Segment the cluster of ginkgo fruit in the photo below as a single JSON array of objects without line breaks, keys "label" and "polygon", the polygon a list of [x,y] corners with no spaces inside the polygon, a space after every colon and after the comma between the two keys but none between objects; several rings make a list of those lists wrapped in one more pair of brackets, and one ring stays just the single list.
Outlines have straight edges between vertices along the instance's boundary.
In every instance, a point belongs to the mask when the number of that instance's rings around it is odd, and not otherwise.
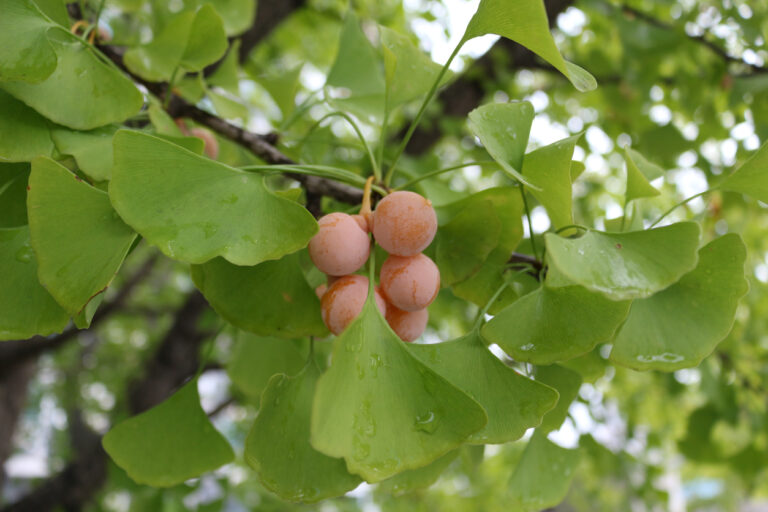
[{"label": "cluster of ginkgo fruit", "polygon": [[421,252],[432,242],[437,230],[437,217],[430,201],[418,194],[406,191],[396,191],[383,198],[372,213],[364,204],[361,214],[353,215],[337,212],[326,215],[319,219],[319,230],[309,243],[309,254],[316,267],[328,276],[328,285],[322,284],[315,290],[320,298],[323,321],[332,333],[339,335],[362,310],[368,294],[369,282],[365,276],[355,274],[369,258],[371,249],[370,232],[374,239],[389,255],[381,267],[378,286],[374,289],[376,305],[395,333],[404,341],[414,341],[423,333],[428,321],[427,306],[435,299],[440,287],[440,275],[436,264]]}]

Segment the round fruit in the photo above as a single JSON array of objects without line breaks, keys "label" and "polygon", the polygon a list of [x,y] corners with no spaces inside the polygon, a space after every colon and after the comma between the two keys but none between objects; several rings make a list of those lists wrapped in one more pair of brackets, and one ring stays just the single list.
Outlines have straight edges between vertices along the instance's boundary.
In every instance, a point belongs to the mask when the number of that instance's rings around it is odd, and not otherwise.
[{"label": "round fruit", "polygon": [[355,215],[351,215],[351,216],[359,225],[362,230],[368,233],[370,233],[370,227],[368,221],[364,215],[358,214],[353,214]]},{"label": "round fruit", "polygon": [[372,232],[377,243],[389,253],[401,256],[411,256],[417,254],[427,247],[434,238],[437,228],[437,217],[430,201],[416,193],[405,191],[398,191],[390,194],[380,201],[373,214],[372,221]]},{"label": "round fruit", "polygon": [[[321,302],[321,310],[324,323],[333,334],[339,335],[354,319],[361,312],[367,298],[368,290],[368,278],[358,275],[348,275],[340,278],[331,285],[323,296]],[[386,315],[387,306],[385,301],[378,292],[374,292],[377,306],[382,315]]]},{"label": "round fruit", "polygon": [[411,342],[417,339],[424,331],[426,327],[429,315],[426,309],[410,312],[401,310],[390,304],[387,308],[386,320],[395,333],[404,341]]},{"label": "round fruit", "polygon": [[432,260],[423,254],[406,257],[390,255],[382,266],[380,276],[381,287],[383,294],[389,302],[400,309],[411,312],[426,308],[434,299],[439,291],[440,283],[440,276],[438,268]]},{"label": "round fruit", "polygon": [[344,213],[337,212],[326,215],[319,219],[319,231],[309,242],[309,255],[318,269],[331,276],[343,276],[357,271],[368,260],[370,249],[370,240],[367,234],[351,216]]}]

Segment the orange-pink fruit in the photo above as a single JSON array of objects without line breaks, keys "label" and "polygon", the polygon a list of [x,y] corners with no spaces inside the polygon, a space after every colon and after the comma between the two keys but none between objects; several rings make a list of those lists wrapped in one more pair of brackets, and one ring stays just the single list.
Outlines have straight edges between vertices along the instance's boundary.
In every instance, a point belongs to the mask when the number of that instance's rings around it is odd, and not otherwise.
[{"label": "orange-pink fruit", "polygon": [[367,234],[353,217],[344,213],[336,212],[324,216],[318,220],[319,232],[310,240],[308,248],[310,257],[318,269],[330,276],[341,276],[353,273],[359,269],[367,261],[370,251],[370,240]]},{"label": "orange-pink fruit", "polygon": [[400,256],[411,256],[417,254],[427,247],[433,239],[437,230],[437,219],[435,211],[430,201],[418,194],[407,191],[397,191],[388,195],[378,203],[372,218],[372,232],[377,243],[389,253]]},{"label": "orange-pink fruit", "polygon": [[428,311],[424,309],[411,312],[402,310],[397,308],[390,303],[387,307],[386,319],[393,331],[404,341],[411,342],[419,338],[424,331],[428,321]]},{"label": "orange-pink fruit", "polygon": [[219,144],[215,136],[208,130],[199,127],[195,127],[189,130],[189,135],[199,138],[204,141],[204,153],[210,158],[215,160],[219,153]]},{"label": "orange-pink fruit", "polygon": [[[367,298],[368,290],[368,278],[358,275],[348,275],[339,278],[331,285],[321,299],[321,310],[324,323],[333,334],[338,335],[360,314]],[[386,303],[379,293],[375,290],[374,295],[377,306],[382,315],[386,315],[387,307]]]},{"label": "orange-pink fruit", "polygon": [[366,233],[370,233],[370,227],[368,221],[364,215],[359,214],[355,214],[350,216],[358,223],[362,230],[366,232]]},{"label": "orange-pink fruit", "polygon": [[440,287],[440,276],[438,268],[432,260],[426,256],[420,253],[414,256],[405,257],[394,255],[390,255],[382,266],[380,276],[380,284],[383,294],[388,302],[400,309],[412,312],[426,308],[435,299]]}]

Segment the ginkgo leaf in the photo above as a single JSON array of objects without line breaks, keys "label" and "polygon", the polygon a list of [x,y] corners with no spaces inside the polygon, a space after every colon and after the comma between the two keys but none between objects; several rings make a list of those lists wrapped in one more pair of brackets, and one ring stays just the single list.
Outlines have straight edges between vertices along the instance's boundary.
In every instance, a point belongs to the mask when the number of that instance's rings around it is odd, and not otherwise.
[{"label": "ginkgo leaf", "polygon": [[444,225],[440,226],[437,235],[436,262],[440,270],[441,282],[450,285],[463,280],[478,271],[480,267],[494,248],[498,246],[501,229],[501,224],[492,203],[488,201],[480,201],[465,208]]},{"label": "ginkgo leaf", "polygon": [[633,302],[626,321],[617,334],[610,357],[616,363],[640,370],[651,369],[669,371],[698,365],[730,331],[733,324],[739,299],[745,295],[748,289],[744,268],[746,249],[738,234],[728,234],[711,242],[699,250],[699,262],[695,269],[682,277],[677,283],[648,298]]},{"label": "ginkgo leaf", "polygon": [[39,282],[37,275],[37,262],[30,243],[28,226],[0,229],[0,275],[3,281],[0,291],[0,340],[26,339],[35,335],[43,336],[62,331],[69,321],[69,316]]},{"label": "ginkgo leaf", "polygon": [[360,314],[335,341],[331,366],[318,382],[312,414],[311,441],[314,448],[332,457],[344,457],[349,470],[370,482],[379,482],[405,470],[425,466],[462,444],[470,435],[485,427],[487,417],[482,407],[474,400],[422,363],[409,352],[381,315],[370,297]]},{"label": "ginkgo leaf", "polygon": [[768,172],[765,171],[768,167],[768,143],[764,143],[751,157],[734,172],[728,176],[720,183],[719,188],[745,194],[750,196],[763,202],[768,203]]},{"label": "ginkgo leaf", "polygon": [[537,430],[526,446],[522,456],[511,477],[508,488],[512,502],[525,511],[541,511],[557,505],[565,498],[581,458],[580,451],[561,447],[548,440],[545,434]]},{"label": "ginkgo leaf", "polygon": [[434,483],[447,468],[459,455],[460,450],[453,450],[426,466],[411,470],[407,470],[379,483],[378,490],[386,493],[390,493],[396,496],[408,493],[418,489],[423,489],[428,487]]},{"label": "ginkgo leaf", "polygon": [[16,81],[0,82],[0,87],[47,118],[61,125],[80,130],[87,130],[116,122],[121,122],[137,113],[143,105],[143,97],[132,81],[115,68],[103,62],[91,49],[80,42],[75,36],[60,30],[52,30],[50,40],[58,59],[58,64],[54,72],[38,83],[33,84]]},{"label": "ginkgo leaf", "polygon": [[104,291],[116,274],[137,234],[122,221],[112,207],[107,194],[87,184],[59,164],[50,159],[42,157],[33,161],[27,203],[32,246],[38,259],[38,274],[40,281],[70,315],[76,316],[94,296]]},{"label": "ginkgo leaf", "polygon": [[590,290],[602,293],[613,301],[647,297],[677,281],[681,276],[695,267],[698,259],[697,252],[700,230],[699,225],[691,222],[682,222],[659,228],[642,231],[622,233],[607,233],[590,230],[582,237],[573,239],[561,237],[549,232],[545,236],[548,258],[553,266],[569,280]]},{"label": "ginkgo leaf", "polygon": [[546,209],[553,227],[558,228],[573,224],[572,199],[572,185],[571,172],[573,152],[577,142],[582,135],[578,134],[539,148],[529,153],[524,156],[522,173],[526,180],[535,186],[529,191]]},{"label": "ginkgo leaf", "polygon": [[467,335],[455,340],[433,344],[419,344],[407,345],[408,349],[426,365],[473,398],[484,408],[488,417],[488,422],[484,428],[469,437],[468,443],[499,444],[519,439],[527,429],[539,425],[544,414],[555,406],[559,395],[552,388],[524,377],[495,357],[482,342],[478,332],[474,330]]},{"label": "ginkgo leaf", "polygon": [[291,376],[295,375],[303,368],[306,358],[299,349],[297,343],[293,340],[287,340],[271,337],[262,337],[243,331],[239,331],[236,338],[236,343],[232,351],[231,356],[226,368],[227,373],[235,387],[257,402],[271,377],[279,373]]},{"label": "ginkgo leaf", "polygon": [[468,113],[469,127],[473,134],[478,137],[485,148],[491,156],[502,168],[505,172],[521,183],[531,186],[530,182],[522,175],[524,153],[527,145],[534,114],[534,110],[532,104],[528,102],[514,102],[510,103],[492,103],[481,106]]},{"label": "ginkgo leaf", "polygon": [[197,385],[197,379],[193,379],[165,401],[147,411],[123,421],[112,428],[102,439],[102,445],[113,461],[138,483],[159,487],[169,487],[217,468],[234,460],[234,453],[228,442],[214,427],[201,406]]},{"label": "ginkgo leaf", "polygon": [[583,92],[595,89],[597,84],[593,76],[575,64],[565,61],[556,46],[550,31],[544,4],[541,0],[481,0],[477,10],[468,25],[462,40],[463,42],[486,34],[496,34],[521,44],[535,53],[551,64],[570,80],[576,89]]},{"label": "ginkgo leaf", "polygon": [[627,177],[626,175],[625,203],[628,203],[635,199],[647,197],[654,197],[661,193],[655,188],[654,188],[635,162],[633,154],[626,147],[624,151]]},{"label": "ginkgo leaf", "polygon": [[4,228],[19,227],[28,224],[26,203],[27,191],[26,189],[30,172],[30,165],[27,163],[0,163],[0,228]]},{"label": "ginkgo leaf", "polygon": [[298,254],[292,254],[275,261],[267,261],[254,266],[236,266],[219,257],[204,264],[192,266],[192,276],[195,283],[215,310],[232,324],[240,328],[257,334],[290,338],[309,336],[322,336],[328,333],[321,319],[320,301],[306,280],[300,266]]},{"label": "ginkgo leaf", "polygon": [[535,376],[536,380],[549,386],[557,391],[559,397],[557,403],[554,408],[547,412],[537,430],[544,433],[559,429],[567,416],[569,408],[573,400],[577,397],[582,381],[581,375],[571,370],[559,365],[551,365],[549,366],[537,366]]},{"label": "ginkgo leaf", "polygon": [[13,162],[27,162],[38,156],[50,156],[54,148],[47,120],[32,109],[5,92],[0,90],[0,140],[0,161]]},{"label": "ginkgo leaf", "polygon": [[288,70],[282,71],[278,75],[269,74],[260,76],[256,78],[257,82],[264,87],[277,105],[281,112],[284,120],[287,119],[294,110],[296,106],[296,95],[300,88],[300,75],[303,66],[300,65]]},{"label": "ginkgo leaf", "polygon": [[48,20],[40,11],[32,0],[4,0],[2,4],[2,16],[0,16],[0,81],[20,80],[31,83],[42,81],[56,69],[57,63],[57,58],[53,48],[48,39],[48,30],[56,25]]},{"label": "ginkgo leaf", "polygon": [[148,241],[172,258],[198,264],[220,256],[238,265],[255,265],[267,260],[277,259],[305,247],[317,229],[317,223],[306,209],[294,202],[277,196],[266,187],[263,176],[238,170],[195,154],[171,143],[143,133],[121,130],[114,137],[114,169],[108,192],[113,205],[123,219]]},{"label": "ginkgo leaf", "polygon": [[106,181],[110,180],[113,164],[113,137],[119,126],[112,125],[87,131],[76,131],[58,127],[51,131],[51,135],[60,153],[66,155],[72,155],[75,159],[80,170],[95,182]]},{"label": "ginkgo leaf", "polygon": [[539,364],[548,364],[572,358],[590,351],[599,343],[609,341],[629,311],[630,301],[613,301],[598,293],[590,291],[580,286],[571,286],[555,288],[542,285],[539,289],[522,297],[496,314],[482,329],[482,335],[488,342],[496,344],[516,360]]},{"label": "ginkgo leaf", "polygon": [[272,377],[261,398],[261,408],[245,442],[245,459],[256,472],[264,486],[283,499],[296,502],[314,502],[342,495],[362,482],[360,477],[349,473],[343,459],[330,457],[319,452],[310,445],[310,420],[315,389],[321,372],[314,361],[310,361],[299,374],[294,377],[279,374]]}]

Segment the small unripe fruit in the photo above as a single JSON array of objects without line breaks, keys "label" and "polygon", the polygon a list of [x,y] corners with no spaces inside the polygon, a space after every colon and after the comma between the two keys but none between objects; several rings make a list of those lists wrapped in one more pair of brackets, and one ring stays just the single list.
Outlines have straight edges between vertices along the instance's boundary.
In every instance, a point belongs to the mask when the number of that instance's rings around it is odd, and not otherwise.
[{"label": "small unripe fruit", "polygon": [[382,291],[387,300],[399,309],[412,312],[426,308],[435,299],[440,287],[440,276],[438,268],[432,260],[423,254],[418,254],[414,256],[405,257],[390,255],[381,267],[380,282]]},{"label": "small unripe fruit", "polygon": [[344,213],[336,212],[324,216],[318,221],[319,227],[318,233],[310,240],[308,248],[310,257],[318,269],[331,276],[341,276],[353,273],[359,269],[368,259],[370,251],[370,240],[367,234],[351,216]]},{"label": "small unripe fruit", "polygon": [[424,331],[428,321],[428,311],[424,309],[411,312],[401,310],[390,304],[387,307],[387,312],[386,319],[393,331],[404,341],[411,342],[419,338]]},{"label": "small unripe fruit", "polygon": [[380,201],[373,214],[372,221],[372,232],[377,243],[389,253],[400,256],[411,256],[417,254],[427,247],[433,240],[437,230],[437,217],[430,201],[416,193],[405,191],[398,191],[390,194]]},{"label": "small unripe fruit", "polygon": [[[360,314],[367,298],[368,290],[368,278],[358,275],[348,275],[340,278],[331,285],[323,296],[321,302],[321,310],[324,323],[333,334],[338,335]],[[385,301],[378,292],[374,290],[374,295],[377,306],[382,315],[386,315],[387,306]]]},{"label": "small unripe fruit", "polygon": [[188,131],[190,135],[201,139],[204,143],[204,153],[210,158],[215,160],[219,153],[219,144],[214,135],[209,131],[199,127],[195,127]]}]

